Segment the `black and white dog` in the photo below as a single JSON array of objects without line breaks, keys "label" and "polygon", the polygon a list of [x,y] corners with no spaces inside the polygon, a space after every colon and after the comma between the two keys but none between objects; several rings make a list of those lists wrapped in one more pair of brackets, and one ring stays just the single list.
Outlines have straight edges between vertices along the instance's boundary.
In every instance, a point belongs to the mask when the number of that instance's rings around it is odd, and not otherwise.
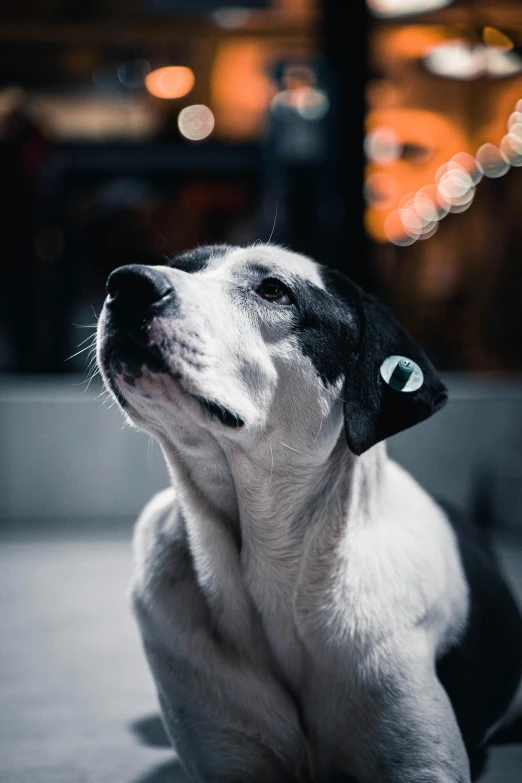
[{"label": "black and white dog", "polygon": [[[112,272],[98,333],[98,360],[105,382],[132,423],[159,441],[172,477],[172,487],[156,496],[144,510],[136,528],[133,601],[168,732],[191,779],[203,783],[281,783],[347,781],[362,783],[466,783],[480,771],[486,741],[507,711],[521,677],[522,635],[519,613],[482,534],[461,520],[456,522],[403,470],[387,457],[384,439],[429,417],[446,402],[446,391],[426,356],[381,304],[347,279],[302,256],[268,244],[247,247],[211,246],[188,252],[158,266],[125,266]],[[404,392],[385,381],[380,369],[390,356],[404,356],[422,372],[420,389]]]}]

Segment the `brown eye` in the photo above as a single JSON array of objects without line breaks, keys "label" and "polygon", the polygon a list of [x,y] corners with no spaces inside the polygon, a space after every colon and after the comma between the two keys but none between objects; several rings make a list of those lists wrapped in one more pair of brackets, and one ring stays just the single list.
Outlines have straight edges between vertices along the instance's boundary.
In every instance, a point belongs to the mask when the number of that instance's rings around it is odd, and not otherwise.
[{"label": "brown eye", "polygon": [[290,305],[292,302],[288,289],[284,283],[276,279],[267,279],[261,283],[256,292],[260,297],[268,301],[284,305]]}]

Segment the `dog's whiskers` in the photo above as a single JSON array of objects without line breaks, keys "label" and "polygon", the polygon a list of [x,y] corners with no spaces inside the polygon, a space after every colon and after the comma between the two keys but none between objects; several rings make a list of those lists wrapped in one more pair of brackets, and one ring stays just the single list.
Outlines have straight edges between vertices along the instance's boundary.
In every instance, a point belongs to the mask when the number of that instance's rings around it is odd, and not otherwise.
[{"label": "dog's whiskers", "polygon": [[272,228],[267,244],[270,244],[275,230],[277,220],[278,210],[278,205],[276,202],[275,210],[275,214]]},{"label": "dog's whiskers", "polygon": [[153,437],[149,435],[149,438],[147,446],[147,465],[148,463],[149,472],[152,473],[152,455],[154,444]]},{"label": "dog's whiskers", "polygon": [[91,347],[95,344],[96,340],[96,336],[91,334],[83,340],[77,345],[78,348],[85,344],[88,340],[92,340],[90,347]]},{"label": "dog's whiskers", "polygon": [[74,358],[84,352],[93,348],[93,344],[91,344],[86,346],[72,355],[68,357],[65,361],[68,361]]},{"label": "dog's whiskers", "polygon": [[295,452],[307,457],[311,457],[312,455],[306,453],[298,450],[282,442],[280,442],[280,444],[289,449]]},{"label": "dog's whiskers", "polygon": [[323,387],[324,391],[332,397],[332,398],[343,402],[343,403],[350,404],[349,401],[346,400],[342,397],[330,391],[323,383]]},{"label": "dog's whiskers", "polygon": [[107,389],[103,388],[100,392],[94,399],[96,402],[100,397],[104,397],[104,402],[109,396],[110,398],[110,393]]},{"label": "dog's whiskers", "polygon": [[88,389],[93,379],[98,376],[101,373],[97,367],[96,370],[92,373],[88,379],[84,392],[85,393]]},{"label": "dog's whiskers", "polygon": [[321,417],[321,419],[319,429],[316,435],[313,439],[313,442],[316,442],[322,430],[323,422],[325,417],[324,414]]},{"label": "dog's whiskers", "polygon": [[269,445],[271,456],[271,468],[269,480],[269,486],[271,485],[273,473],[274,461],[273,449],[271,443],[269,443]]}]

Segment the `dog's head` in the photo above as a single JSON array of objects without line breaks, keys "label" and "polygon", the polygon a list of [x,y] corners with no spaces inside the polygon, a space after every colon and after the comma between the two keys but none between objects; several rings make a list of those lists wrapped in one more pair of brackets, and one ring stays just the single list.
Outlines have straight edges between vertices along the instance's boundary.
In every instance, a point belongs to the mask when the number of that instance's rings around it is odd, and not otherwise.
[{"label": "dog's head", "polygon": [[[182,254],[158,266],[125,266],[113,271],[107,282],[108,295],[98,325],[98,360],[104,380],[133,423],[176,444],[176,433],[189,430],[205,431],[225,443],[236,442],[252,448],[257,438],[275,433],[301,448],[335,441],[344,425],[348,447],[357,456],[378,442],[427,418],[444,404],[447,392],[423,351],[375,298],[366,294],[346,278],[305,257],[274,246],[255,245],[247,247],[207,246]],[[384,360],[392,354],[410,357],[423,371],[424,381],[419,390],[400,392],[385,383],[379,371]]]}]

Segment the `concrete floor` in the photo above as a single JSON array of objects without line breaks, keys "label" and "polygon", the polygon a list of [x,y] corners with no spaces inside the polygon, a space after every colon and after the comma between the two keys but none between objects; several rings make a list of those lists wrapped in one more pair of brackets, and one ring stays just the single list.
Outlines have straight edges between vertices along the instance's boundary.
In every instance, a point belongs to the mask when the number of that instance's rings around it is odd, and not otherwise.
[{"label": "concrete floor", "polygon": [[[165,740],[158,717],[155,692],[125,595],[131,569],[130,523],[87,522],[64,526],[46,523],[0,526],[0,704],[0,781],[7,783],[189,783]],[[488,772],[482,779],[483,783],[520,783],[522,779],[522,745],[493,748]],[[522,545],[503,541],[499,548],[522,601]]]}]

